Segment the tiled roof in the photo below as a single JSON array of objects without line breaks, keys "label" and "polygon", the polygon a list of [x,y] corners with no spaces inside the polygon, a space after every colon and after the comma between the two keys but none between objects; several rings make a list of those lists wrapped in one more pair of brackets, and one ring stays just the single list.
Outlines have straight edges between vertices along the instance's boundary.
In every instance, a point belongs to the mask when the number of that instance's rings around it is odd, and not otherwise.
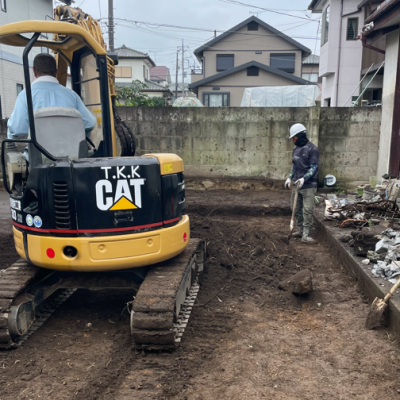
[{"label": "tiled roof", "polygon": [[307,54],[311,54],[311,50],[305,46],[288,36],[283,33],[260,19],[254,16],[253,16],[243,21],[239,24],[218,36],[195,50],[194,53],[197,56],[202,56],[202,52],[208,48],[212,46],[221,40],[230,35],[234,32],[237,31],[251,22],[255,22],[271,32],[275,35],[284,40],[290,43],[300,49]]},{"label": "tiled roof", "polygon": [[280,70],[255,61],[252,61],[233,68],[229,69],[206,78],[190,84],[188,89],[195,89],[200,86],[204,85],[213,81],[235,73],[247,68],[252,67],[257,67],[267,72],[274,74],[303,85],[314,84],[308,81],[293,75]]},{"label": "tiled roof", "polygon": [[117,53],[118,57],[121,58],[129,58],[148,59],[153,66],[155,66],[154,62],[148,54],[146,53],[141,52],[124,45],[120,47],[115,49],[115,53]]}]

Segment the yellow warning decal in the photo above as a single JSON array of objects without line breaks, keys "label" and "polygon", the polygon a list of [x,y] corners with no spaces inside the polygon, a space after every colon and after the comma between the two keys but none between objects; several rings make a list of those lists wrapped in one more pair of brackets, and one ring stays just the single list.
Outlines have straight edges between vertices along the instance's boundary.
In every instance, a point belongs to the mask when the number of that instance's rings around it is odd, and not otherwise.
[{"label": "yellow warning decal", "polygon": [[120,199],[120,200],[111,207],[110,210],[115,211],[120,210],[137,209],[138,207],[131,202],[124,196]]},{"label": "yellow warning decal", "polygon": [[164,173],[172,173],[173,171],[173,164],[171,163],[167,164],[164,164]]}]

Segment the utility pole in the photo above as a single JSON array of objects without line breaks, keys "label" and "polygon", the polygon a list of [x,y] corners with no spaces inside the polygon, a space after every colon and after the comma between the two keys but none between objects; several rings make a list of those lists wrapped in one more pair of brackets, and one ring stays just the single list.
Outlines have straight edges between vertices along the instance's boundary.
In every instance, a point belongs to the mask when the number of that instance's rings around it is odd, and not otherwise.
[{"label": "utility pole", "polygon": [[113,0],[108,0],[108,23],[109,43],[109,50],[112,52],[114,52],[114,24],[113,5]]},{"label": "utility pole", "polygon": [[178,74],[179,64],[179,60],[178,55],[179,57],[179,51],[177,47],[177,51],[176,66],[176,76],[175,93],[175,98],[179,97],[178,96],[177,94],[178,88]]},{"label": "utility pole", "polygon": [[185,97],[184,84],[184,66],[185,68],[184,63],[184,41],[182,38],[182,97]]}]

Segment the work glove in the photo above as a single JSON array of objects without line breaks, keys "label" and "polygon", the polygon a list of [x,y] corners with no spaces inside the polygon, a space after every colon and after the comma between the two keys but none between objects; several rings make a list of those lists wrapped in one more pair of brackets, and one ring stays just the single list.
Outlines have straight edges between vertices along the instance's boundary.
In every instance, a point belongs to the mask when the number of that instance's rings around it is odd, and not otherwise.
[{"label": "work glove", "polygon": [[288,178],[285,183],[285,188],[290,189],[292,184],[292,182],[290,178]]},{"label": "work glove", "polygon": [[299,190],[303,187],[305,181],[304,178],[302,178],[298,179],[295,183],[295,186],[296,184]]}]

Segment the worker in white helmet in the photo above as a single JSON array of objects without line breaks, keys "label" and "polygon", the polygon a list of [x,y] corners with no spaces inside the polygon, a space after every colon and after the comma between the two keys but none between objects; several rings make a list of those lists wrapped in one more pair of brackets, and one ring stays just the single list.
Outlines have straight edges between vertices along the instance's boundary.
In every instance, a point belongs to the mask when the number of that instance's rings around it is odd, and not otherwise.
[{"label": "worker in white helmet", "polygon": [[[285,183],[285,188],[290,188],[293,182],[297,185],[298,193],[298,199],[295,214],[298,231],[291,236],[301,238],[301,241],[308,244],[316,242],[310,235],[313,222],[314,199],[317,188],[318,176],[318,171],[319,151],[317,147],[309,141],[306,135],[306,127],[298,123],[293,125],[290,129],[289,139],[291,139],[295,145],[293,152],[293,165],[288,178]],[[292,195],[291,205],[293,210],[294,194],[294,189]]]}]

